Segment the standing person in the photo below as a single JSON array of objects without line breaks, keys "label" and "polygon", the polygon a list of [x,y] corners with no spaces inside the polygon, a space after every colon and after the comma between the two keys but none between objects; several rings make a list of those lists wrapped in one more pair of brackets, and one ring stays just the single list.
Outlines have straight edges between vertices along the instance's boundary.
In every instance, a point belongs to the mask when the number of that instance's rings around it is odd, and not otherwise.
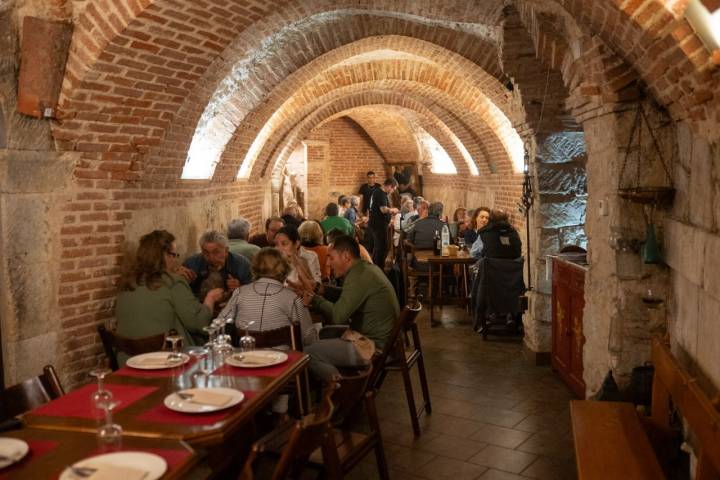
[{"label": "standing person", "polygon": [[250,262],[244,257],[230,252],[226,235],[216,231],[208,231],[201,236],[199,241],[201,252],[186,259],[178,273],[185,277],[192,289],[194,294],[200,298],[205,298],[207,292],[215,288],[222,288],[230,293],[241,285],[248,284],[252,281]]},{"label": "standing person", "polygon": [[260,251],[260,247],[248,242],[249,234],[251,228],[251,224],[246,218],[239,218],[230,222],[228,226],[228,230],[229,248],[230,252],[242,255],[250,261],[255,254]]},{"label": "standing person", "polygon": [[368,229],[372,235],[373,245],[372,253],[373,263],[383,269],[388,249],[388,226],[391,220],[391,216],[398,213],[398,209],[390,206],[388,195],[392,194],[397,188],[397,181],[392,177],[385,180],[381,188],[375,190],[372,195],[370,200]]},{"label": "standing person", "polygon": [[366,216],[369,209],[369,207],[372,194],[376,189],[380,189],[380,185],[376,181],[376,175],[374,171],[368,171],[366,175],[367,179],[367,183],[362,185],[359,190],[359,194],[362,199],[362,204],[361,213]]},{"label": "standing person", "polygon": [[[186,346],[195,344],[192,333],[200,337],[203,333],[202,328],[210,323],[215,305],[223,296],[224,292],[220,288],[209,290],[201,304],[193,294],[185,278],[176,274],[179,264],[174,235],[164,230],[157,230],[141,237],[132,269],[121,279],[116,308],[117,328],[118,334],[129,338],[137,338],[166,333],[171,329],[175,329],[183,338]],[[122,364],[126,358],[124,355],[120,355]]]},{"label": "standing person", "polygon": [[259,233],[254,235],[250,238],[249,242],[262,248],[275,245],[275,235],[278,230],[284,226],[284,222],[283,219],[277,216],[272,216],[267,219],[265,223],[265,233]]}]

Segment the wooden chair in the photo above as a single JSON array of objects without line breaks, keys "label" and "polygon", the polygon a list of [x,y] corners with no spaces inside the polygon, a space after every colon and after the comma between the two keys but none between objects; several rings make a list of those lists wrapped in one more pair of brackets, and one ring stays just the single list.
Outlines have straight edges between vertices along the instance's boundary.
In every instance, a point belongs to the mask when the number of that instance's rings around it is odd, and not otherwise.
[{"label": "wooden chair", "polygon": [[312,453],[319,448],[324,458],[334,458],[331,462],[337,463],[337,452],[332,449],[330,441],[332,434],[330,423],[334,410],[332,396],[337,384],[333,383],[327,388],[321,404],[318,410],[298,421],[288,422],[275,429],[253,444],[250,454],[245,463],[239,480],[254,480],[253,465],[261,454],[267,451],[280,451],[280,455],[275,465],[271,478],[273,480],[279,480],[287,478],[291,471],[305,464]]},{"label": "wooden chair", "polygon": [[[403,381],[414,433],[416,437],[421,435],[419,420],[423,413],[430,415],[432,411],[429,390],[419,332],[416,320],[422,309],[421,299],[416,299],[415,304],[406,306],[401,316],[401,332],[404,334],[399,336],[387,358],[379,383],[381,384],[388,371],[397,371],[401,374]],[[413,366],[417,366],[417,370],[423,397],[423,403],[420,408],[416,407],[410,372]]]},{"label": "wooden chair", "polygon": [[[410,279],[414,277],[415,283],[419,280],[425,280],[427,283],[427,299],[434,293],[431,291],[430,270],[420,270],[410,267],[409,263],[409,259],[414,258],[416,251],[422,251],[416,249],[412,243],[405,239],[405,232],[402,232],[400,239],[401,248],[399,253],[400,257],[400,265],[405,289],[406,299],[410,299],[414,297],[416,292],[412,291],[413,289],[410,285]],[[439,286],[439,270],[432,272],[433,279],[435,284]]]},{"label": "wooden chair", "polygon": [[[350,472],[369,452],[374,451],[378,470],[379,478],[386,480],[390,479],[383,446],[376,406],[374,400],[376,392],[370,385],[372,373],[372,366],[356,375],[345,376],[338,381],[339,387],[333,393],[332,400],[335,407],[334,421],[340,422],[340,426],[333,429],[333,433],[324,449],[317,449],[310,457],[310,462],[322,467],[326,478],[333,479],[340,479]],[[359,404],[364,407],[369,425],[369,432],[361,433],[354,431],[354,426],[359,416],[356,408]]]},{"label": "wooden chair", "polygon": [[[299,322],[293,322],[287,326],[269,330],[249,332],[255,338],[256,346],[258,349],[275,347],[285,345],[296,351],[303,351],[302,334],[301,326]],[[309,375],[307,369],[304,369],[303,373],[296,376],[295,381],[295,386],[298,402],[298,412],[301,416],[306,413],[305,405],[309,405],[310,399]]]},{"label": "wooden chair", "polygon": [[115,371],[119,369],[119,364],[117,358],[117,353],[122,352],[130,356],[138,355],[144,353],[162,350],[165,344],[166,334],[160,334],[152,336],[137,338],[129,338],[118,335],[106,329],[104,325],[99,325],[97,328],[106,354],[110,362],[111,369]]},{"label": "wooden chair", "polygon": [[8,388],[0,393],[0,421],[4,421],[42,405],[65,394],[55,370],[53,366],[48,365],[43,368],[43,373],[36,377],[31,378]]}]

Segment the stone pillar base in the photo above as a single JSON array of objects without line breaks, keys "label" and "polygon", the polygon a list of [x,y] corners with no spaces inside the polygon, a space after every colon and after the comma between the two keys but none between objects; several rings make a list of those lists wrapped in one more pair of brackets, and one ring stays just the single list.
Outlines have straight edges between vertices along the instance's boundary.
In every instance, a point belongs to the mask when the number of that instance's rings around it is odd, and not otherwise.
[{"label": "stone pillar base", "polygon": [[525,360],[532,365],[537,366],[550,365],[551,361],[551,352],[537,352],[533,350],[525,343],[523,343],[523,351],[522,353]]}]

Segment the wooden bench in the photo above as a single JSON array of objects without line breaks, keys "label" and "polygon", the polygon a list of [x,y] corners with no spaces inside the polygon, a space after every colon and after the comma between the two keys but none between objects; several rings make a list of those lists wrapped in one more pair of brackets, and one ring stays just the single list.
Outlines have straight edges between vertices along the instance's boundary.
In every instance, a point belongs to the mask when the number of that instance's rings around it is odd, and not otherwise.
[{"label": "wooden bench", "polygon": [[631,403],[615,402],[572,401],[570,406],[576,459],[579,479],[586,480],[622,478],[627,480],[640,479],[665,479],[658,457],[662,458],[663,441],[672,437],[670,422],[673,407],[679,411],[693,435],[697,464],[694,479],[699,480],[720,479],[720,412],[698,385],[696,380],[685,371],[671,353],[668,346],[658,337],[652,340],[652,360],[655,367],[653,386],[652,408],[650,417],[640,417]]}]

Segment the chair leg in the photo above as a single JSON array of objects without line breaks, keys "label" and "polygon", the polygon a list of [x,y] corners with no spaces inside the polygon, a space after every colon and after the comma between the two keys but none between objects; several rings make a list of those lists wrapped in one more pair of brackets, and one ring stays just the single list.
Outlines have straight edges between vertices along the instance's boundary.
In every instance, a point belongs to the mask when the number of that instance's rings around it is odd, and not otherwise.
[{"label": "chair leg", "polygon": [[299,373],[295,378],[296,390],[299,412],[301,416],[305,416],[308,412],[305,411],[303,397],[304,399],[304,395],[300,375]]},{"label": "chair leg", "polygon": [[417,409],[415,403],[413,390],[409,370],[406,364],[401,367],[401,374],[403,379],[406,396],[413,429],[414,435],[418,437],[421,435],[421,431],[419,423]]},{"label": "chair leg", "polygon": [[421,352],[417,359],[417,365],[421,388],[423,396],[424,404],[424,408],[427,415],[431,414],[432,410],[429,389],[424,364],[424,360]]},{"label": "chair leg", "polygon": [[381,437],[378,436],[377,443],[375,447],[375,453],[377,466],[379,475],[382,480],[390,480],[387,463],[385,455]]}]

